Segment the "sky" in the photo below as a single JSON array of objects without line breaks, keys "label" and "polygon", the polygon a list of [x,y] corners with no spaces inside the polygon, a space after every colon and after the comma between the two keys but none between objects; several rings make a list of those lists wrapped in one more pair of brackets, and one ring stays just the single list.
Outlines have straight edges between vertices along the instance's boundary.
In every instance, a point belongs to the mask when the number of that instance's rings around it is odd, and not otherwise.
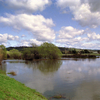
[{"label": "sky", "polygon": [[0,45],[2,44],[6,46],[7,47],[30,46],[31,43],[35,43],[36,45],[40,45],[45,42],[53,43],[57,46],[62,47],[74,48],[87,49],[100,49],[100,0],[0,0]]}]

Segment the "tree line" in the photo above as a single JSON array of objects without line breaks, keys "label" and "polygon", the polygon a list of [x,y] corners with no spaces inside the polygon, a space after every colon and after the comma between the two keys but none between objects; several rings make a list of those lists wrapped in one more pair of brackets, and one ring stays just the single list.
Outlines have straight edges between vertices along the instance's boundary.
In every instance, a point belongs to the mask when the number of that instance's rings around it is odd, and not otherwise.
[{"label": "tree line", "polygon": [[60,58],[62,53],[61,52],[58,48],[58,47],[51,43],[48,43],[46,42],[44,43],[39,46],[35,45],[36,44],[31,44],[32,46],[27,48],[23,48],[22,51],[20,51],[16,49],[12,49],[8,51],[6,49],[4,45],[0,45],[0,57],[1,61],[3,59],[8,59],[6,58],[11,59],[23,59],[27,60],[40,59],[56,59]]}]

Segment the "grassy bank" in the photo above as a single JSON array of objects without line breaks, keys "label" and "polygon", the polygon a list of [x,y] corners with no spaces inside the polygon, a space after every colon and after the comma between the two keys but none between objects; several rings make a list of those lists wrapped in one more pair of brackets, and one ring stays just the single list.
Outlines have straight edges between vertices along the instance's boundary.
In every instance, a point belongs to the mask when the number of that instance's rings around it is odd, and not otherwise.
[{"label": "grassy bank", "polygon": [[71,58],[96,58],[96,56],[100,56],[99,55],[91,53],[92,54],[63,54],[62,57]]},{"label": "grassy bank", "polygon": [[14,79],[7,76],[6,75],[3,71],[0,70],[0,100],[48,100],[46,98],[39,93],[34,90],[35,89],[31,89],[27,87],[23,84],[19,82]]}]

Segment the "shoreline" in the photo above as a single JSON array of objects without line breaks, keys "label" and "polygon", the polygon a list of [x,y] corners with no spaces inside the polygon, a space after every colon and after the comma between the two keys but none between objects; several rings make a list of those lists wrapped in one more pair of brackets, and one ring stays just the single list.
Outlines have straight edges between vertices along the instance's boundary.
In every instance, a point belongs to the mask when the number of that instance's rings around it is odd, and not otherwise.
[{"label": "shoreline", "polygon": [[46,97],[45,97],[34,89],[32,89],[19,82],[13,78],[8,77],[5,72],[0,69],[0,100],[47,100]]}]

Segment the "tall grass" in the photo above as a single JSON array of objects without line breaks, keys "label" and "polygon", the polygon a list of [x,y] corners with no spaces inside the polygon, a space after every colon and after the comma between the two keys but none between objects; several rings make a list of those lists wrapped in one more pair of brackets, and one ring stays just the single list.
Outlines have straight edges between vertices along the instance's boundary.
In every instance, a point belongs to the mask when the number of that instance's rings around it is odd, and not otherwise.
[{"label": "tall grass", "polygon": [[0,48],[0,66],[3,58],[2,50]]}]

